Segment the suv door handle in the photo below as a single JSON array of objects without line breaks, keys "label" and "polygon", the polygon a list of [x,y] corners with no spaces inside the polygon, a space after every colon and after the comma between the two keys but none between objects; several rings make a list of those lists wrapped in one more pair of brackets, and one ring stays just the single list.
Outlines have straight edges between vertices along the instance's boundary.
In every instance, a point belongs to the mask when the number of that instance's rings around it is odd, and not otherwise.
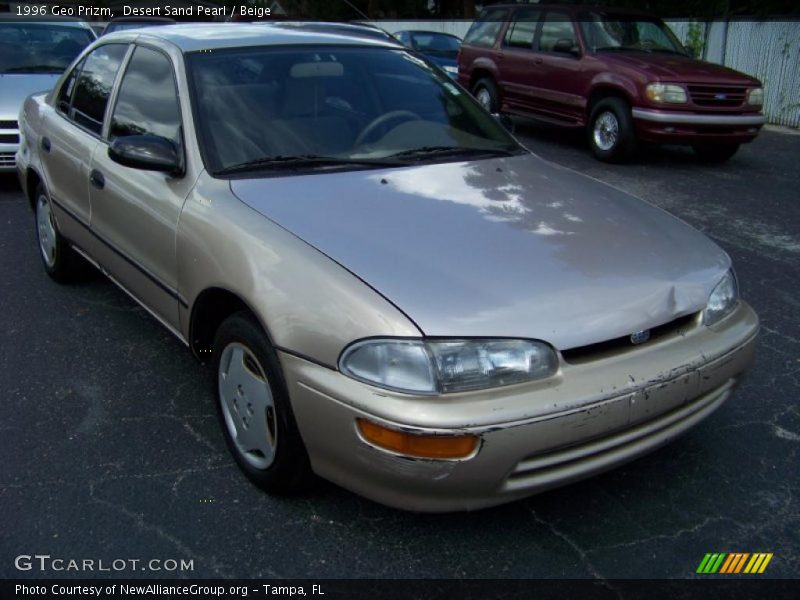
[{"label": "suv door handle", "polygon": [[499,52],[494,56],[498,59],[502,59],[504,58],[504,54],[503,52]]},{"label": "suv door handle", "polygon": [[541,64],[543,61],[544,60],[540,57],[535,57],[534,61],[536,65],[537,64]]},{"label": "suv door handle", "polygon": [[95,188],[100,189],[104,188],[105,181],[104,176],[100,171],[96,170],[92,170],[89,178],[91,183]]},{"label": "suv door handle", "polygon": [[47,137],[43,137],[40,143],[41,147],[44,152],[49,153],[51,149],[51,142],[49,138]]}]

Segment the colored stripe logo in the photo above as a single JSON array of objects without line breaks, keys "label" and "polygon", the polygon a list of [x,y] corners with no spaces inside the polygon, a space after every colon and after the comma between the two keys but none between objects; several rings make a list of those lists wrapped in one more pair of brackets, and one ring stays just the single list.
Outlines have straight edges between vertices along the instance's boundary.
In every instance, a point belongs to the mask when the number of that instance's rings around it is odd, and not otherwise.
[{"label": "colored stripe logo", "polygon": [[773,556],[773,553],[706,553],[695,573],[702,574],[759,574],[764,573]]}]

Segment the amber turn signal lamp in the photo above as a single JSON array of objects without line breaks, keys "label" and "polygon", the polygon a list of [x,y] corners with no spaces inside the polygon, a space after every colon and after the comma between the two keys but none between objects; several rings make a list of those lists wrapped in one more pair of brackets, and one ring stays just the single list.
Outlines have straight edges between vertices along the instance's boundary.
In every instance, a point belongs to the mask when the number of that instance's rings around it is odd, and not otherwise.
[{"label": "amber turn signal lamp", "polygon": [[360,433],[365,440],[379,447],[396,453],[415,457],[441,459],[455,459],[468,457],[474,452],[478,442],[478,436],[468,435],[457,436],[413,434],[386,428],[373,422],[362,419],[357,419],[357,425]]}]

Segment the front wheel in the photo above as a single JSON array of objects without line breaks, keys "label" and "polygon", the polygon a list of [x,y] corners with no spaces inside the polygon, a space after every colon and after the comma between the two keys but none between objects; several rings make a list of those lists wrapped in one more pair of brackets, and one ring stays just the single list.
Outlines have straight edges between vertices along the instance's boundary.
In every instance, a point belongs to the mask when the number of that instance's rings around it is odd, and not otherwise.
[{"label": "front wheel", "polygon": [[271,493],[290,493],[306,488],[311,472],[308,457],[293,415],[286,386],[277,355],[260,325],[248,312],[239,312],[224,321],[216,334],[213,348],[217,413],[227,445],[239,467],[256,485]]},{"label": "front wheel", "polygon": [[636,143],[633,121],[630,107],[626,101],[620,98],[611,97],[603,99],[595,104],[590,114],[588,136],[591,149],[597,159],[607,162],[624,162],[630,159],[635,151]]},{"label": "front wheel", "polygon": [[500,111],[500,103],[498,90],[494,82],[491,79],[485,78],[477,81],[472,90],[473,94],[480,104],[490,113],[495,114]]},{"label": "front wheel", "polygon": [[736,154],[739,148],[739,144],[713,144],[705,145],[701,144],[693,146],[693,150],[701,161],[705,162],[716,163],[725,162]]}]

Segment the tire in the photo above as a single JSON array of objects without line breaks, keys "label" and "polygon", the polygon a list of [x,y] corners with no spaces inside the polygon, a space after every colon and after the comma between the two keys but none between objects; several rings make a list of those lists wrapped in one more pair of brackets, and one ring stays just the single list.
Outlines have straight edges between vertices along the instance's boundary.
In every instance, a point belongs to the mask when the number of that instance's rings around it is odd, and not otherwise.
[{"label": "tire", "polygon": [[238,312],[226,319],[220,326],[215,336],[213,348],[214,384],[217,413],[226,443],[238,466],[253,483],[272,494],[289,494],[305,489],[312,477],[307,453],[295,421],[278,357],[262,328],[249,312]]},{"label": "tire", "polygon": [[496,85],[492,79],[488,78],[484,78],[477,81],[473,87],[472,92],[475,97],[482,106],[490,113],[495,114],[500,112],[500,97]]},{"label": "tire", "polygon": [[700,144],[693,146],[693,150],[701,161],[711,163],[720,163],[728,160],[735,155],[741,144]]},{"label": "tire", "polygon": [[59,232],[56,220],[52,212],[52,205],[46,190],[41,183],[36,187],[34,206],[37,241],[40,257],[45,270],[52,279],[59,283],[68,283],[78,280],[83,274],[82,261]]},{"label": "tire", "polygon": [[592,108],[590,115],[588,131],[589,144],[594,155],[598,159],[605,162],[626,162],[632,158],[636,148],[636,141],[632,115],[629,104],[623,99],[615,97],[609,97],[598,101]]}]

